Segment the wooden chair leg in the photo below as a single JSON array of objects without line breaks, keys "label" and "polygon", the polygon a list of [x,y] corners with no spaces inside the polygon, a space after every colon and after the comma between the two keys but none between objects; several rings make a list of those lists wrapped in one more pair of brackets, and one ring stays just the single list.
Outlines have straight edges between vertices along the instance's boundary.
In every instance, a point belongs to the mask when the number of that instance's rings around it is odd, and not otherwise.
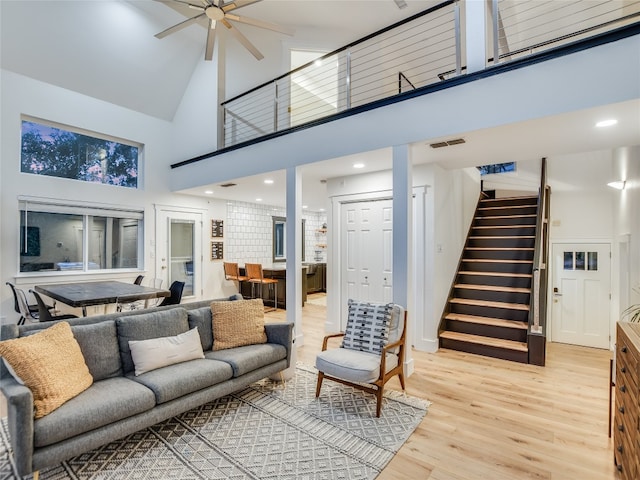
[{"label": "wooden chair leg", "polygon": [[376,417],[380,417],[381,413],[382,404],[383,392],[383,387],[379,387],[376,394],[377,399],[376,412]]},{"label": "wooden chair leg", "polygon": [[35,471],[34,473],[33,471],[33,480],[39,480],[39,471]]},{"label": "wooden chair leg", "polygon": [[316,390],[316,398],[318,398],[320,394],[322,384],[324,376],[323,372],[318,372],[318,376]]},{"label": "wooden chair leg", "polygon": [[398,374],[402,390],[404,391],[405,389],[405,384],[404,373],[400,373]]}]

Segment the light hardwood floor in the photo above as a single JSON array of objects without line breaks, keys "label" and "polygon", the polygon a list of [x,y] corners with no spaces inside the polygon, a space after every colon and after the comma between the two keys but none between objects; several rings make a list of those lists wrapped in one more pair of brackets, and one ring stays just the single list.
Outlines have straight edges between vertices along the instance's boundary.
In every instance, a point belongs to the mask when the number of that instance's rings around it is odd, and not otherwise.
[{"label": "light hardwood floor", "polygon": [[[567,480],[608,480],[618,478],[614,467],[612,440],[607,436],[609,367],[610,351],[549,343],[545,368],[442,349],[434,354],[413,351],[416,372],[407,379],[407,393],[431,401],[428,413],[421,424],[378,478],[382,480],[480,480],[560,479]],[[308,303],[303,309],[304,346],[298,349],[298,361],[313,365],[324,334],[326,308]],[[284,320],[285,312],[281,310],[267,315],[273,321]],[[387,386],[400,390],[399,382],[394,378]]]}]

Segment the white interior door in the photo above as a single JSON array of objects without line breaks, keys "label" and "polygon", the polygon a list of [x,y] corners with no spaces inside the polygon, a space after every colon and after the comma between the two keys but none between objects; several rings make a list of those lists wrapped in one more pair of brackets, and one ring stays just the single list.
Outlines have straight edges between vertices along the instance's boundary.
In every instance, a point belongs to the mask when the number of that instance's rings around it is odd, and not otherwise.
[{"label": "white interior door", "polygon": [[393,297],[392,284],[392,263],[393,257],[392,234],[392,199],[346,203],[341,206],[341,271],[342,316],[341,327],[346,325],[347,302],[349,298],[362,301],[383,302],[391,302]]},{"label": "white interior door", "polygon": [[202,296],[202,261],[203,257],[202,248],[202,214],[198,213],[167,210],[158,210],[157,215],[156,232],[156,269],[159,277],[163,279],[163,287],[168,288],[175,281],[181,281],[185,283],[183,297],[197,297]]},{"label": "white interior door", "polygon": [[609,348],[610,322],[610,244],[565,244],[555,243],[552,249],[552,265],[553,271],[552,290],[552,341],[599,348]]}]

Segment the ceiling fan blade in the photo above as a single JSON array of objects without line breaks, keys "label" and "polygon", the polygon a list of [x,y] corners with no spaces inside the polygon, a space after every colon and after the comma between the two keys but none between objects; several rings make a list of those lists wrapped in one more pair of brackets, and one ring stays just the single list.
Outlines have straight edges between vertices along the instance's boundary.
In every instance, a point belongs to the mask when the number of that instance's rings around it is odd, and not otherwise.
[{"label": "ceiling fan blade", "polygon": [[244,7],[254,3],[257,3],[263,0],[235,0],[230,2],[223,5],[222,6],[223,11],[228,12],[232,10]]},{"label": "ceiling fan blade", "polygon": [[405,0],[394,0],[399,9],[403,9],[407,7],[407,4]]},{"label": "ceiling fan blade", "polygon": [[281,33],[291,36],[295,33],[295,30],[290,28],[281,26],[268,22],[247,17],[245,17],[233,14],[226,14],[225,17],[226,19],[236,21],[244,24],[251,25]]},{"label": "ceiling fan blade", "polygon": [[155,35],[156,38],[161,39],[190,25],[196,22],[201,18],[205,17],[205,13],[203,13],[191,18],[190,18],[171,27]]},{"label": "ceiling fan blade", "polygon": [[189,7],[190,8],[202,11],[204,10],[204,7],[190,2],[185,0],[156,0],[160,2],[168,5],[172,3],[178,3]]},{"label": "ceiling fan blade", "polygon": [[222,22],[225,26],[247,50],[249,50],[257,60],[262,60],[264,57],[258,49],[241,33],[238,29],[234,27],[225,19],[222,20]]},{"label": "ceiling fan blade", "polygon": [[210,20],[209,27],[207,31],[207,36],[205,54],[205,61],[211,61],[213,57],[214,44],[215,40],[215,33],[216,21]]}]

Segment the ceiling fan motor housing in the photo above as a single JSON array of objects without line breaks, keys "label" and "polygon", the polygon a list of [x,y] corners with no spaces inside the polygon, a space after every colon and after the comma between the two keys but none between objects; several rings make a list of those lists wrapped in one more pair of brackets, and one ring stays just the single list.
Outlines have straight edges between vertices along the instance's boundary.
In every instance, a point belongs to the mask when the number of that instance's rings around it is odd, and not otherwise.
[{"label": "ceiling fan motor housing", "polygon": [[225,15],[224,11],[220,8],[213,5],[209,5],[211,6],[206,7],[205,12],[204,12],[209,19],[215,21],[219,21],[223,19]]}]

